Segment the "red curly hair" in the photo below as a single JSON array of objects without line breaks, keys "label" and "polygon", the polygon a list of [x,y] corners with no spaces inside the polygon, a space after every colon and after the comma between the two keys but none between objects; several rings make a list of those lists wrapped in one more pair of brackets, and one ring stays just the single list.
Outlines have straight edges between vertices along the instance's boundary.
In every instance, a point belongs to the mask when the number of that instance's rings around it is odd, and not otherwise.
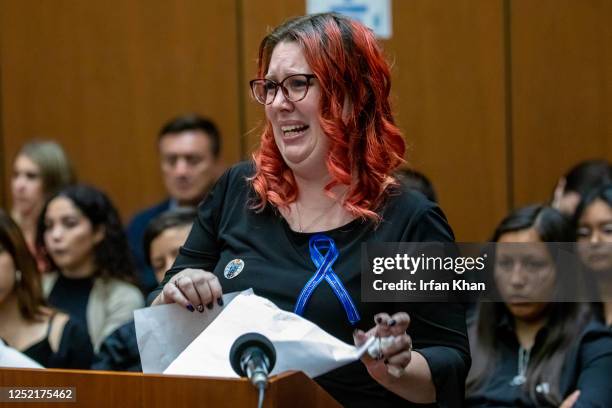
[{"label": "red curly hair", "polygon": [[[321,92],[319,118],[322,130],[329,139],[329,150],[326,163],[332,181],[325,186],[326,192],[332,196],[331,189],[338,185],[348,186],[348,191],[342,204],[347,211],[364,219],[381,220],[377,212],[386,197],[389,186],[397,183],[392,173],[403,161],[405,143],[399,129],[395,124],[389,101],[390,87],[390,69],[371,31],[360,23],[335,13],[323,13],[291,19],[272,31],[260,44],[258,62],[258,77],[263,77],[267,71],[273,50],[281,41],[295,42],[301,46],[307,62],[320,83]],[[257,171],[251,181],[257,197],[251,208],[261,212],[269,202],[278,207],[285,207],[297,199],[298,193],[296,182],[292,171],[284,161],[276,145],[271,125],[268,121],[262,134],[260,147],[253,155]]]}]

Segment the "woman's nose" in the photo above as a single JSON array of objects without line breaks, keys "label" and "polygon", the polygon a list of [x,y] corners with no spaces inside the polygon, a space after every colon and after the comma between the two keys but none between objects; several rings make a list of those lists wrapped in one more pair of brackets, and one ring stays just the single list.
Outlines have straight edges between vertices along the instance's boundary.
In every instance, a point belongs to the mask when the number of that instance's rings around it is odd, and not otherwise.
[{"label": "woman's nose", "polygon": [[512,270],[510,277],[510,282],[513,286],[518,287],[522,286],[525,284],[525,280],[523,268],[520,262],[517,262]]},{"label": "woman's nose", "polygon": [[25,185],[23,178],[18,176],[19,177],[14,178],[13,181],[13,188],[18,191],[23,189]]},{"label": "woman's nose", "polygon": [[63,232],[61,228],[59,226],[55,226],[51,228],[49,232],[51,238],[55,241],[60,240],[62,237]]},{"label": "woman's nose", "polygon": [[601,242],[601,239],[600,234],[597,230],[593,230],[590,235],[589,240],[590,243],[597,243]]},{"label": "woman's nose", "polygon": [[293,108],[293,102],[289,101],[285,95],[285,94],[281,88],[279,88],[271,104],[271,106],[277,109],[290,110]]}]

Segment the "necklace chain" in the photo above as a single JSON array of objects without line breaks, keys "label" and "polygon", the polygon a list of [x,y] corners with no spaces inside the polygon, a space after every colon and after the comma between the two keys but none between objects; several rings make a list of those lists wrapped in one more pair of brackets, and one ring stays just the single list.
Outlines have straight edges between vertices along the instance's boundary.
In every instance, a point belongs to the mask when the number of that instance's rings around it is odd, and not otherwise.
[{"label": "necklace chain", "polygon": [[510,384],[514,386],[519,386],[525,383],[526,379],[526,373],[530,358],[530,354],[531,350],[527,350],[521,346],[518,352],[518,362],[517,360],[518,366],[517,375],[513,378]]},{"label": "necklace chain", "polygon": [[[319,215],[310,222],[306,227],[307,228],[311,227],[324,216],[335,206],[338,204],[335,200],[331,205],[323,210],[320,215]],[[299,207],[298,201],[296,199],[295,204],[299,231],[297,232],[303,233],[305,229],[305,228],[302,223],[302,219],[301,214]]]}]

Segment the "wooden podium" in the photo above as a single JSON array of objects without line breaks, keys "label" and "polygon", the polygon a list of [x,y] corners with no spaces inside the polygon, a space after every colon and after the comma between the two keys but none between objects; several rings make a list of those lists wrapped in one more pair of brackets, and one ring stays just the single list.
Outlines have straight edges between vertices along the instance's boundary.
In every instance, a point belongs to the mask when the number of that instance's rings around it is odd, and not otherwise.
[{"label": "wooden podium", "polygon": [[[257,390],[245,379],[232,379],[186,376],[162,375],[122,372],[49,369],[22,369],[0,368],[0,387],[22,388],[73,387],[76,391],[76,402],[1,402],[0,406],[13,408],[20,407],[32,408],[46,406],[57,408],[64,407],[111,408],[152,407],[169,408],[230,407],[257,407]],[[301,372],[288,372],[271,378],[270,383],[266,391],[264,406],[269,408],[276,407],[304,408],[309,407],[342,407],[316,383]]]}]

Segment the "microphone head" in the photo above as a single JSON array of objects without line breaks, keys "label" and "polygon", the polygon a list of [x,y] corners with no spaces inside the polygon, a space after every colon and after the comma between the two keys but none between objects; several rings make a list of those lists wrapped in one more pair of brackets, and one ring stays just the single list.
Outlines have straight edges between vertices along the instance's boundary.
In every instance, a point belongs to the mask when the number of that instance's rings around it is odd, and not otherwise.
[{"label": "microphone head", "polygon": [[276,354],[274,346],[268,338],[258,333],[247,333],[238,337],[233,344],[230,350],[230,362],[233,369],[239,376],[246,377],[247,375],[241,367],[241,359],[244,353],[248,348],[253,347],[257,348],[269,359],[269,366],[268,370],[271,372],[275,364],[276,358]]}]

